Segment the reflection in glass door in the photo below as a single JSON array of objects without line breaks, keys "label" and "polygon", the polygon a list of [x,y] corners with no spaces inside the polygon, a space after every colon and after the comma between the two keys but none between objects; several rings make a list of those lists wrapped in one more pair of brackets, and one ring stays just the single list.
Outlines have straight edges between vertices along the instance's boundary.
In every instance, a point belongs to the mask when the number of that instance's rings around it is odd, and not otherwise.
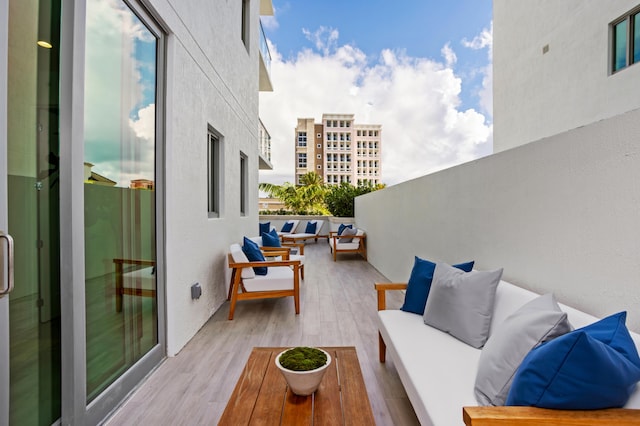
[{"label": "reflection in glass door", "polygon": [[88,0],[86,12],[85,100],[85,183],[84,187],[85,225],[85,258],[87,398],[90,402],[158,344],[156,274],[156,195],[155,190],[157,37],[123,0]]},{"label": "reflection in glass door", "polygon": [[9,296],[10,350],[10,375],[9,424],[50,425],[60,417],[60,303],[59,228],[59,68],[60,0],[9,0],[9,15],[7,151],[8,231],[15,240],[15,288]]}]

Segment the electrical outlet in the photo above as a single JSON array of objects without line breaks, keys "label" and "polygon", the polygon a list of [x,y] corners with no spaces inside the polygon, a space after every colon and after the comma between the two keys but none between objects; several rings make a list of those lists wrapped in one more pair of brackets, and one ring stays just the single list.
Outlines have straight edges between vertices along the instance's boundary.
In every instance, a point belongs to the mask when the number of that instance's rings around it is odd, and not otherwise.
[{"label": "electrical outlet", "polygon": [[191,286],[191,295],[192,299],[199,299],[202,293],[202,289],[199,283],[196,283]]}]

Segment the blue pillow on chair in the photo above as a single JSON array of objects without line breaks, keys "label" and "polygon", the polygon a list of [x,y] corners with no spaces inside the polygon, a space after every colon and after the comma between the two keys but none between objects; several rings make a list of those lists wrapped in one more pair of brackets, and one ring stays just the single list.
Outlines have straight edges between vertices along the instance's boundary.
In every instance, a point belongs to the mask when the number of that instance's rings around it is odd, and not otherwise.
[{"label": "blue pillow on chair", "polygon": [[635,344],[625,325],[626,312],[620,312],[590,325],[566,334],[541,345],[530,351],[521,364],[516,373],[505,405],[532,406],[555,409],[585,410],[611,408],[624,406],[640,380],[640,361]]},{"label": "blue pillow on chair", "polygon": [[267,223],[259,223],[259,233],[260,237],[263,233],[268,233],[270,230],[270,222],[265,222]]},{"label": "blue pillow on chair", "polygon": [[[245,254],[250,262],[258,262],[266,260],[262,252],[257,244],[251,240],[244,236],[242,250]],[[253,267],[255,274],[260,275],[266,275],[268,271],[268,267]]]},{"label": "blue pillow on chair", "polygon": [[281,232],[287,233],[291,232],[292,229],[294,224],[293,222],[285,222],[281,230]]},{"label": "blue pillow on chair", "polygon": [[[404,311],[423,315],[431,286],[436,265],[435,263],[420,258],[415,255],[415,261],[408,283],[405,295],[405,300],[403,305],[400,309]],[[473,269],[474,261],[455,265],[453,266],[466,272],[470,272]]]},{"label": "blue pillow on chair", "polygon": [[344,224],[340,224],[338,230],[338,235],[342,235],[342,233],[344,230],[344,229],[348,228],[352,229],[352,225],[350,224],[346,225]]},{"label": "blue pillow on chair", "polygon": [[281,245],[280,238],[274,228],[270,231],[262,234],[262,242],[263,246],[268,247],[281,247]]},{"label": "blue pillow on chair", "polygon": [[316,232],[317,222],[308,222],[306,226],[305,233],[310,234],[315,234]]}]

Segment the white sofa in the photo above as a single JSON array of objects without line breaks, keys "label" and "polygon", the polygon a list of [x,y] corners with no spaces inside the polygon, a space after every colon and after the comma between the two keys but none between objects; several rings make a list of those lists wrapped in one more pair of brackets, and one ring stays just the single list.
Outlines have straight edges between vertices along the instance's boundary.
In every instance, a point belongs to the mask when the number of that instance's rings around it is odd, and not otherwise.
[{"label": "white sofa", "polygon": [[[385,290],[403,290],[407,284],[381,284],[375,284],[378,294],[378,310],[377,320],[380,337],[380,361],[385,362],[385,348],[393,362],[421,425],[454,425],[463,423],[463,407],[478,406],[474,394],[474,387],[481,350],[468,345],[446,333],[425,324],[421,315],[394,309],[387,310],[385,304]],[[497,288],[491,330],[520,307],[539,295],[501,280]],[[568,320],[576,329],[597,321],[595,317],[561,304],[562,310],[568,314]],[[530,410],[528,412],[558,415],[563,414],[575,421],[574,412],[568,411],[515,407],[486,407],[484,412],[497,412],[502,415],[510,409]],[[640,390],[637,388],[624,408],[640,409]],[[640,424],[640,411],[634,411],[623,413],[633,419],[630,424]],[[637,347],[640,352],[640,334],[630,333]],[[602,424],[619,424],[618,421],[605,420]],[[567,421],[558,420],[547,424],[562,424]],[[540,424],[540,420],[529,420],[529,424]],[[504,424],[517,424],[509,418]],[[593,413],[601,413],[608,410],[597,410]],[[596,424],[590,420],[583,424]],[[489,422],[479,424],[493,424],[493,420]],[[476,424],[466,418],[469,424]],[[625,410],[612,410],[619,413]]]}]

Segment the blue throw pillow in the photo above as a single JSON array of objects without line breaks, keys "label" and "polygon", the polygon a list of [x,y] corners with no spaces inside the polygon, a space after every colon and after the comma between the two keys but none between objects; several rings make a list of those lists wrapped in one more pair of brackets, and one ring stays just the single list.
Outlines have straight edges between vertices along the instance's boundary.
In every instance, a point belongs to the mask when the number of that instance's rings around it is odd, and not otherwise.
[{"label": "blue throw pillow", "polygon": [[597,322],[554,339],[530,351],[523,361],[514,377],[513,383],[506,401],[506,405],[532,406],[555,409],[586,410],[622,407],[633,393],[640,378],[640,359],[635,345],[625,325],[626,312],[620,312]]},{"label": "blue throw pillow", "polygon": [[[256,243],[246,237],[244,237],[242,249],[245,254],[250,262],[266,261],[259,247]],[[255,274],[260,275],[266,275],[268,271],[267,267],[253,267]]]},{"label": "blue throw pillow", "polygon": [[285,222],[285,223],[281,229],[281,232],[288,233],[292,231],[294,223],[292,222]]},{"label": "blue throw pillow", "polygon": [[259,234],[257,234],[261,236],[264,233],[268,233],[270,229],[270,222],[265,222],[267,223],[259,223]]},{"label": "blue throw pillow", "polygon": [[270,231],[262,234],[262,242],[263,246],[268,247],[281,247],[281,244],[280,239],[275,229],[274,229]]},{"label": "blue throw pillow", "polygon": [[340,224],[338,230],[338,235],[342,235],[342,233],[344,230],[344,229],[348,228],[352,229],[352,225],[351,224],[347,225],[343,224]]},{"label": "blue throw pillow", "polygon": [[[407,289],[405,295],[405,300],[401,310],[418,314],[423,316],[436,265],[436,264],[430,261],[422,259],[416,256],[414,264],[408,283]],[[455,265],[453,266],[466,272],[470,272],[473,269],[474,261]]]},{"label": "blue throw pillow", "polygon": [[317,222],[308,222],[306,226],[305,233],[311,234],[315,234],[316,232],[316,230]]}]

